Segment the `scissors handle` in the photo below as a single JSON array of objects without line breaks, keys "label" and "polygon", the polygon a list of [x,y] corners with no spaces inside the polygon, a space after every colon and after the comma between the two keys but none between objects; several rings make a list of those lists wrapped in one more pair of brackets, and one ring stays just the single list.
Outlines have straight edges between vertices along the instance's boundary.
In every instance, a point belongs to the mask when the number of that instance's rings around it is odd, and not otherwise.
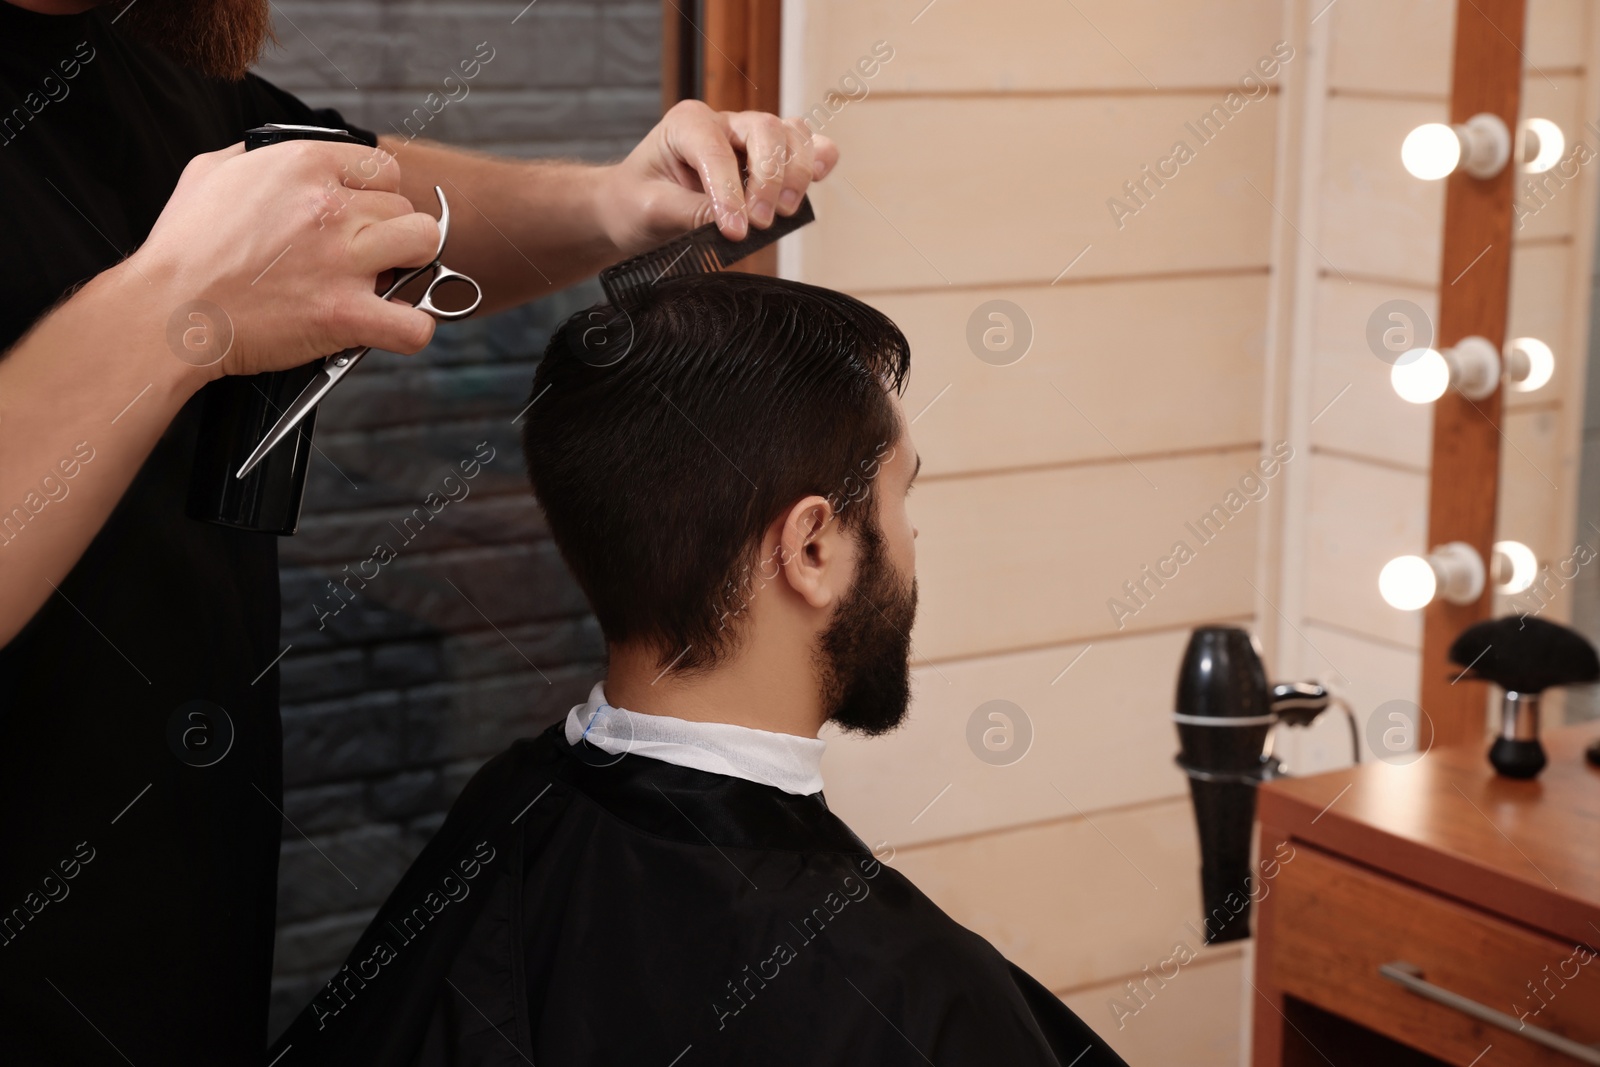
[{"label": "scissors handle", "polygon": [[[483,301],[483,293],[478,283],[469,276],[453,270],[436,261],[433,265],[436,273],[414,306],[441,321],[454,321],[466,318],[476,311]],[[473,298],[468,306],[452,310],[440,309],[433,300],[434,293],[440,285],[452,282],[461,283],[471,287]]]}]

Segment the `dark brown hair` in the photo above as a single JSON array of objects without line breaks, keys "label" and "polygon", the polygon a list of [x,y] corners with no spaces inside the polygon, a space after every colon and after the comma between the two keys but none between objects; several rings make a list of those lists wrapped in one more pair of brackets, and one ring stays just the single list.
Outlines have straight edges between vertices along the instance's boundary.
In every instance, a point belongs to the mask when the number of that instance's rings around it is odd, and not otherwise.
[{"label": "dark brown hair", "polygon": [[574,315],[555,332],[536,374],[522,438],[529,477],[557,544],[611,643],[642,642],[680,672],[715,666],[732,648],[761,537],[772,521],[805,495],[820,494],[834,502],[842,528],[862,513],[869,524],[877,464],[901,432],[888,392],[904,390],[910,349],[902,332],[884,314],[849,296],[811,285],[749,274],[724,273],[668,279],[624,310],[603,304]]}]

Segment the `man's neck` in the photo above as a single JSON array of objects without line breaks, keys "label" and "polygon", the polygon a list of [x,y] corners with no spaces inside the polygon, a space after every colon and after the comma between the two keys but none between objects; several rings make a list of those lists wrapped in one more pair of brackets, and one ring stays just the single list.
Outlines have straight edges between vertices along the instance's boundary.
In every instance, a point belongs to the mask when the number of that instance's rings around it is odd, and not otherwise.
[{"label": "man's neck", "polygon": [[646,650],[613,646],[605,686],[606,699],[611,705],[643,714],[660,715],[700,722],[716,722],[814,738],[825,721],[813,667],[805,656],[781,652],[774,656],[749,649],[711,670],[684,676],[664,671],[656,656]]}]

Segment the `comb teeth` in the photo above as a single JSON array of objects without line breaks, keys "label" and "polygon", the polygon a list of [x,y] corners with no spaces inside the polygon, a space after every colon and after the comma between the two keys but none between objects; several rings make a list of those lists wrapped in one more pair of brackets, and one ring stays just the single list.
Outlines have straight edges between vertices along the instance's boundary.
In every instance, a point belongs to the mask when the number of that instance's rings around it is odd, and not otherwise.
[{"label": "comb teeth", "polygon": [[744,240],[732,241],[723,236],[715,223],[706,224],[653,250],[630,258],[601,271],[599,279],[609,302],[619,307],[640,301],[658,281],[666,278],[718,272],[736,263],[813,220],[815,216],[807,195],[792,216],[776,218],[766,230],[751,229]]}]

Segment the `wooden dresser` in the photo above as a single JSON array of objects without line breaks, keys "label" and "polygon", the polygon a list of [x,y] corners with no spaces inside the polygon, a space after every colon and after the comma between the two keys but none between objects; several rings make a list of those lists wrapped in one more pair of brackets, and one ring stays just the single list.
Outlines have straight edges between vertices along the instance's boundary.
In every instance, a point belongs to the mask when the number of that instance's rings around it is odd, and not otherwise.
[{"label": "wooden dresser", "polygon": [[[1436,750],[1405,766],[1376,763],[1311,777],[1279,779],[1260,788],[1259,856],[1281,861],[1257,866],[1248,893],[1257,901],[1252,1056],[1254,1067],[1283,1064],[1367,1067],[1444,1064],[1472,1067],[1600,1064],[1600,771],[1582,761],[1582,748],[1600,734],[1594,724],[1548,732],[1544,739],[1551,763],[1537,780],[1521,783],[1496,776],[1486,761],[1487,744]],[[1552,1039],[1543,1044],[1530,1038],[1536,1027]]]}]

